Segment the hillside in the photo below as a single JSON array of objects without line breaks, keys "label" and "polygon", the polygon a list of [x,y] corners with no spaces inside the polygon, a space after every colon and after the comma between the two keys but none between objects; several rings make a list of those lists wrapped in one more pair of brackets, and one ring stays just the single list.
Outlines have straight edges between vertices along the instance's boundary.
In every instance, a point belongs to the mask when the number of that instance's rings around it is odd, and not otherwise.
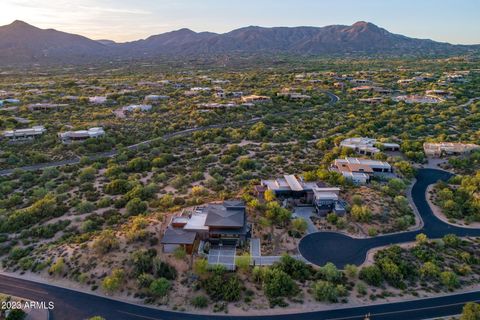
[{"label": "hillside", "polygon": [[392,33],[369,22],[357,22],[351,26],[337,25],[322,27],[280,27],[268,28],[252,26],[238,29],[222,34],[207,32],[198,33],[188,29],[184,29],[151,36],[146,39],[125,43],[117,43],[107,40],[95,41],[82,36],[62,32],[51,29],[40,29],[21,21],[16,21],[11,24],[0,28],[0,59],[4,64],[19,63],[63,62],[74,63],[90,62],[100,59],[134,59],[155,58],[160,56],[181,57],[190,57],[221,54],[233,55],[238,54],[248,55],[259,54],[275,55],[279,54],[310,55],[418,55],[428,56],[435,55],[453,55],[479,51],[480,46],[455,45],[428,40],[411,38]]}]

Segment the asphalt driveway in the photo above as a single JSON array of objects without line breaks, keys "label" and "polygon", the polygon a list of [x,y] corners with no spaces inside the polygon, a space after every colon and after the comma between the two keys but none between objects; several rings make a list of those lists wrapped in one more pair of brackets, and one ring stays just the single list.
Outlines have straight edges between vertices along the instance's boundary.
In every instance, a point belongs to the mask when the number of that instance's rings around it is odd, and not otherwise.
[{"label": "asphalt driveway", "polygon": [[444,171],[433,169],[419,169],[417,177],[417,181],[412,189],[412,198],[424,222],[423,228],[419,230],[363,239],[355,239],[346,235],[334,232],[320,232],[309,234],[302,239],[299,244],[299,251],[305,259],[316,265],[323,265],[328,262],[334,263],[337,267],[342,268],[347,264],[354,264],[359,265],[363,263],[369,250],[373,248],[407,242],[415,241],[415,237],[420,233],[424,233],[430,238],[440,238],[447,234],[455,234],[461,237],[470,236],[480,236],[480,229],[470,229],[452,226],[436,218],[431,209],[425,197],[425,193],[428,186],[440,180],[447,180],[453,175]]}]

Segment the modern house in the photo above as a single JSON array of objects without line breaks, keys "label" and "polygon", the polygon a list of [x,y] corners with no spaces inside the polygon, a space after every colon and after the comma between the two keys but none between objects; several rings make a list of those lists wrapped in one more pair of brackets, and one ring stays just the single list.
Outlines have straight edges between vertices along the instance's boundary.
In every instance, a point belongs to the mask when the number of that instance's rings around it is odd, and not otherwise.
[{"label": "modern house", "polygon": [[250,235],[250,227],[247,223],[245,202],[237,200],[229,200],[222,203],[212,203],[202,207],[198,207],[192,212],[173,217],[161,241],[164,252],[173,252],[176,248],[180,246],[184,247],[187,252],[191,252],[194,247],[197,240],[207,241],[213,244],[243,245]]},{"label": "modern house", "polygon": [[371,82],[371,80],[365,79],[352,79],[351,81],[350,79],[350,83],[357,85],[363,85],[370,84]]},{"label": "modern house", "polygon": [[370,98],[363,98],[359,99],[359,102],[367,104],[378,104],[382,103],[386,101],[386,99],[382,97],[374,97]]},{"label": "modern house", "polygon": [[203,103],[196,106],[200,109],[224,109],[229,108],[238,107],[238,104],[232,102],[230,103],[218,103],[212,102],[214,103]]},{"label": "modern house", "polygon": [[372,155],[380,152],[382,149],[388,151],[400,151],[400,145],[395,143],[386,143],[378,142],[376,139],[360,137],[355,137],[353,138],[348,138],[342,141],[340,144],[341,147],[352,149],[356,152],[360,154],[367,155]]},{"label": "modern house", "polygon": [[265,190],[270,190],[274,192],[276,197],[282,199],[290,198],[295,199],[302,200],[307,203],[311,203],[313,200],[313,189],[319,185],[315,182],[306,182],[294,175],[283,175],[285,176],[272,180],[261,180],[260,186],[256,186],[256,193],[259,198],[263,198]]},{"label": "modern house", "polygon": [[190,91],[195,92],[210,92],[212,89],[209,87],[194,87],[190,89]]},{"label": "modern house", "polygon": [[58,110],[59,108],[68,107],[68,104],[62,104],[42,103],[36,103],[28,106],[28,109],[33,112],[36,111],[41,111]]},{"label": "modern house", "polygon": [[87,140],[91,138],[99,138],[104,136],[105,132],[103,128],[99,127],[95,127],[87,130],[71,131],[60,133],[58,135],[62,142],[63,143],[81,142]]},{"label": "modern house", "polygon": [[282,177],[272,180],[261,180],[261,184],[255,188],[258,197],[262,199],[264,196],[265,191],[270,190],[274,192],[277,198],[282,199],[289,199],[298,200],[308,205],[313,204],[320,215],[325,215],[326,213],[333,212],[341,215],[345,213],[345,207],[343,203],[339,198],[340,188],[334,187],[327,187],[321,186],[316,182],[306,182],[294,175],[286,175]]},{"label": "modern house", "polygon": [[401,95],[393,98],[394,101],[398,102],[402,101],[408,104],[416,103],[425,104],[436,104],[444,101],[444,99],[439,97],[434,96],[414,95]]},{"label": "modern house", "polygon": [[165,232],[162,239],[161,243],[163,244],[163,251],[166,253],[173,253],[178,247],[182,247],[188,254],[192,254],[197,240],[197,233],[188,231],[181,228],[168,227]]},{"label": "modern house", "polygon": [[440,157],[446,155],[466,155],[476,150],[480,150],[480,146],[475,144],[452,143],[450,142],[443,142],[439,143],[424,143],[423,148],[424,146],[424,151],[427,156],[436,157]]},{"label": "modern house", "polygon": [[414,80],[412,79],[401,79],[397,81],[397,84],[402,85],[408,85],[414,83]]},{"label": "modern house", "polygon": [[292,92],[279,92],[281,93],[277,93],[277,96],[286,98],[290,100],[297,101],[310,100],[311,98],[311,96],[303,94]]},{"label": "modern house", "polygon": [[372,86],[357,86],[359,87],[355,87],[351,89],[354,92],[369,92],[374,90],[374,87]]},{"label": "modern house", "polygon": [[11,98],[6,98],[8,99],[4,99],[3,102],[6,104],[19,104],[21,101],[19,99]]},{"label": "modern house", "polygon": [[7,98],[7,99],[0,100],[0,106],[6,105],[7,104],[19,104],[20,102],[20,100],[18,99]]},{"label": "modern house", "polygon": [[90,103],[95,104],[102,104],[106,103],[107,99],[107,97],[105,96],[93,96],[95,97],[90,97],[88,98]]},{"label": "modern house", "polygon": [[425,93],[428,96],[438,97],[438,96],[446,98],[450,97],[452,93],[448,91],[439,89],[434,89],[432,90],[426,90]]},{"label": "modern house", "polygon": [[241,98],[243,96],[243,92],[239,91],[234,91],[236,92],[230,92],[229,95],[235,98]]},{"label": "modern house", "polygon": [[346,207],[344,201],[340,200],[339,196],[340,188],[313,188],[314,196],[314,205],[316,210],[318,214],[324,216],[331,212],[335,213],[341,216],[345,215],[346,211]]},{"label": "modern house", "polygon": [[336,159],[333,164],[330,170],[336,171],[342,174],[346,179],[350,180],[354,183],[359,184],[364,184],[370,181],[372,177],[376,176],[379,177],[393,177],[393,170],[390,164],[386,162],[368,159],[352,158],[348,157],[344,159]]},{"label": "modern house", "polygon": [[242,98],[242,102],[245,103],[261,104],[262,103],[269,103],[272,101],[270,97],[266,96],[252,95],[248,95],[250,96],[243,96]]},{"label": "modern house", "polygon": [[135,105],[136,104],[122,107],[122,110],[125,112],[133,112],[137,111],[146,112],[151,110],[152,109],[152,105],[145,104]]},{"label": "modern house", "polygon": [[34,127],[26,129],[9,130],[4,132],[3,136],[11,141],[20,141],[31,140],[36,138],[42,135],[46,132],[46,130],[44,126],[34,126]]},{"label": "modern house", "polygon": [[147,102],[154,102],[162,100],[168,100],[170,97],[166,95],[156,95],[153,94],[145,96],[144,100]]},{"label": "modern house", "polygon": [[221,204],[210,204],[205,207],[206,218],[205,222],[205,226],[208,227],[209,239],[210,242],[219,243],[234,243],[237,245],[241,245],[245,243],[249,229],[246,219],[246,209],[244,201],[233,200],[225,201]]}]

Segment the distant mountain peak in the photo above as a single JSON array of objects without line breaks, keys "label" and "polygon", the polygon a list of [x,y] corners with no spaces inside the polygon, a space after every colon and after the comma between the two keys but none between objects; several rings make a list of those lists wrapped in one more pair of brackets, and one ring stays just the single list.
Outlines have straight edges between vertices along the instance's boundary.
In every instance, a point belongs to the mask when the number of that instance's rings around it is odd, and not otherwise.
[{"label": "distant mountain peak", "polygon": [[8,27],[17,29],[21,28],[30,29],[38,29],[32,25],[29,24],[21,20],[16,20],[9,24]]},{"label": "distant mountain peak", "polygon": [[372,23],[363,21],[358,21],[351,26],[351,29],[362,30],[366,31],[367,30],[372,31],[379,30],[383,29]]},{"label": "distant mountain peak", "polygon": [[173,31],[172,32],[172,33],[185,34],[195,34],[196,32],[188,28],[183,28]]},{"label": "distant mountain peak", "polygon": [[186,28],[151,36],[146,39],[119,44],[109,40],[100,40],[96,41],[80,36],[50,29],[41,29],[20,20],[16,20],[9,25],[0,26],[0,65],[11,63],[64,62],[70,63],[83,62],[89,63],[99,59],[130,59],[134,57],[154,58],[164,56],[182,57],[186,55],[190,57],[221,54],[231,54],[252,55],[259,54],[324,55],[354,54],[365,55],[454,55],[480,51],[480,46],[466,46],[441,43],[430,40],[415,39],[392,33],[370,22],[359,21],[350,26],[340,25],[321,27],[280,27],[272,28],[257,26],[249,26],[221,34],[208,32],[196,32]]},{"label": "distant mountain peak", "polygon": [[363,21],[358,21],[351,26],[353,27],[360,27],[371,26],[375,26],[374,24],[369,22]]},{"label": "distant mountain peak", "polygon": [[15,20],[9,25],[26,25],[30,26],[31,25],[21,20]]}]

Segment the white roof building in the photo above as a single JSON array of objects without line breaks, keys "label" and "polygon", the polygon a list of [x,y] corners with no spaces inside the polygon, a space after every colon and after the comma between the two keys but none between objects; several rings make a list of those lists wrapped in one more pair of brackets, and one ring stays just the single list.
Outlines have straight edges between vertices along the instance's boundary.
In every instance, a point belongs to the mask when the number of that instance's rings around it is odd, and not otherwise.
[{"label": "white roof building", "polygon": [[383,143],[379,142],[375,139],[366,137],[355,137],[351,138],[348,138],[342,141],[340,144],[341,147],[348,148],[352,149],[361,154],[370,155],[375,154],[381,151],[380,149],[375,146],[376,145],[382,146],[386,149],[395,151],[400,149],[400,145],[393,143]]},{"label": "white roof building", "polygon": [[294,175],[284,175],[283,177],[272,180],[261,180],[261,185],[265,186],[268,189],[276,192],[289,191],[297,191],[314,190],[312,189],[319,186],[314,182],[306,182],[298,178]]},{"label": "white roof building", "polygon": [[149,111],[152,109],[152,105],[142,104],[140,105],[131,105],[122,107],[123,112],[124,111],[131,112],[140,111],[144,112]]},{"label": "white roof building", "polygon": [[207,218],[207,213],[201,213],[196,213],[192,214],[183,228],[184,230],[193,231],[207,231],[209,230],[208,226],[204,226]]},{"label": "white roof building", "polygon": [[480,150],[480,146],[475,144],[452,143],[450,142],[442,142],[440,143],[424,143],[423,148],[424,146],[424,151],[427,156],[439,157],[443,155],[459,155],[466,154],[470,153],[475,150]]},{"label": "white roof building", "polygon": [[95,104],[102,104],[106,102],[107,101],[107,97],[105,96],[95,96],[93,97],[89,97],[89,102]]},{"label": "white roof building", "polygon": [[170,98],[169,96],[165,95],[156,95],[153,94],[145,96],[145,101],[153,101],[166,100]]},{"label": "white roof building", "polygon": [[248,95],[250,96],[243,96],[242,98],[242,102],[247,103],[268,103],[272,101],[270,97],[266,96],[252,95]]},{"label": "white roof building", "polygon": [[46,132],[46,130],[44,126],[33,126],[32,128],[22,129],[12,130],[8,130],[3,133],[4,137],[13,141],[18,140],[23,140],[32,139],[42,135]]},{"label": "white roof building", "polygon": [[445,100],[441,98],[436,96],[432,96],[414,95],[401,95],[393,98],[394,101],[398,102],[402,101],[408,104],[416,103],[425,104],[434,104],[439,103],[444,101]]},{"label": "white roof building", "polygon": [[209,87],[194,87],[190,89],[190,91],[197,92],[207,92],[211,91],[211,88]]},{"label": "white roof building", "polygon": [[105,135],[105,132],[103,128],[99,127],[94,127],[87,130],[69,131],[61,133],[58,134],[63,143],[68,143],[74,141],[81,141],[86,140],[92,138],[97,138],[101,137]]}]

